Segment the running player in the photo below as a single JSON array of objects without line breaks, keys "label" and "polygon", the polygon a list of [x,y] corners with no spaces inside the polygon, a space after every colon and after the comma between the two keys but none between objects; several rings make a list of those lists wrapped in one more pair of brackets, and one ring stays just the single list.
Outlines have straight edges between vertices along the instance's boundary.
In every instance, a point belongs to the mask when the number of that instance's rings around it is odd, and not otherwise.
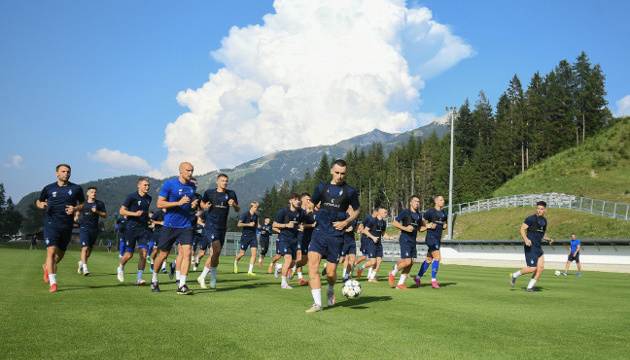
[{"label": "running player", "polygon": [[259,206],[258,202],[251,202],[249,210],[240,216],[237,226],[243,228],[242,233],[240,251],[234,262],[234,273],[238,273],[238,262],[245,254],[248,247],[251,247],[251,254],[248,272],[247,275],[256,276],[253,272],[253,268],[255,263],[258,244],[256,236],[256,229],[258,226],[258,216],[256,212]]},{"label": "running player", "polygon": [[413,278],[419,288],[421,285],[421,279],[429,266],[431,266],[432,272],[431,284],[433,288],[438,289],[440,288],[436,279],[441,258],[440,250],[442,233],[444,229],[447,229],[447,212],[442,209],[444,205],[444,198],[440,195],[433,196],[434,208],[427,210],[423,215],[423,221],[427,223],[426,240],[426,244],[428,248],[426,259],[423,263],[418,273],[418,274]]},{"label": "running player", "polygon": [[142,277],[146,264],[148,249],[148,245],[151,233],[148,227],[149,223],[149,208],[152,198],[148,193],[150,185],[147,177],[138,178],[137,185],[138,191],[128,195],[120,209],[119,214],[127,217],[127,223],[125,233],[125,253],[121,259],[117,271],[117,277],[120,282],[124,282],[124,266],[133,256],[137,244],[139,252],[138,269],[135,284],[139,286],[144,285],[145,282]]},{"label": "running player", "polygon": [[[301,193],[301,207],[305,212],[305,217],[302,225],[301,230],[298,234],[298,241],[297,260],[292,272],[289,274],[295,274],[297,271],[298,279],[298,283],[301,285],[306,285],[309,283],[303,278],[302,267],[308,263],[308,248],[310,244],[315,224],[314,215],[309,215],[308,212],[312,212],[313,205],[311,202],[311,197],[309,193]],[[292,279],[292,275],[289,275],[289,279]]]},{"label": "running player", "polygon": [[116,225],[118,229],[118,246],[119,260],[121,259],[124,254],[125,250],[125,234],[127,222],[127,220],[126,216],[121,215],[116,221]]},{"label": "running player", "polygon": [[[308,254],[309,282],[314,303],[306,312],[311,313],[322,311],[321,284],[319,269],[322,257],[326,257],[327,261],[326,270],[327,278],[327,306],[333,306],[335,302],[334,286],[336,282],[336,270],[343,245],[345,229],[358,215],[360,211],[360,205],[357,191],[344,181],[347,168],[345,161],[337,159],[330,170],[333,179],[318,184],[315,189],[311,200],[318,210],[316,224],[311,241]],[[349,218],[346,213],[350,214]]]},{"label": "running player", "polygon": [[547,210],[545,201],[538,201],[536,209],[536,214],[530,216],[526,218],[520,229],[520,233],[524,241],[524,250],[526,263],[526,267],[510,275],[510,285],[514,288],[516,277],[530,273],[534,273],[526,289],[527,292],[535,292],[533,287],[541,275],[544,269],[544,253],[542,249],[542,240],[544,239],[548,241],[551,246],[553,239],[549,238],[546,233],[547,224],[547,220],[544,216]]},{"label": "running player", "polygon": [[281,209],[274,219],[273,228],[279,231],[277,247],[281,256],[285,258],[282,267],[282,272],[281,289],[292,289],[287,280],[289,271],[297,254],[299,227],[300,229],[306,217],[306,213],[300,206],[300,195],[296,193],[291,193],[289,199],[289,206]]},{"label": "running player", "polygon": [[194,168],[190,162],[182,162],[179,166],[179,176],[164,183],[158,197],[157,207],[165,211],[163,227],[160,231],[158,246],[160,252],[155,261],[151,284],[151,291],[160,292],[158,281],[158,273],[161,265],[167,258],[174,244],[178,242],[182,256],[179,264],[181,273],[178,285],[177,294],[184,295],[189,295],[193,293],[186,283],[187,277],[190,266],[190,257],[193,238],[193,228],[190,214],[198,205],[199,200],[193,200],[197,184],[191,181]]},{"label": "running player", "polygon": [[343,265],[342,280],[344,281],[348,280],[351,273],[355,264],[356,256],[356,242],[354,234],[355,234],[357,226],[357,221],[355,218],[348,226],[345,230],[344,237],[344,243],[341,254],[340,261]]},{"label": "running player", "polygon": [[[377,215],[377,208],[373,209],[372,214],[365,217],[358,225],[356,232],[360,234],[360,251],[362,252],[362,256],[358,257],[355,262],[355,267],[365,260],[368,260],[368,254],[366,244],[371,241],[363,232],[365,225],[369,222],[371,218],[375,219]],[[364,267],[360,265],[357,272],[357,277],[360,278]],[[371,266],[370,269],[370,275],[371,273]]]},{"label": "running player", "polygon": [[417,195],[413,195],[410,200],[410,207],[402,211],[394,220],[393,225],[401,231],[399,239],[401,258],[394,266],[394,268],[389,274],[389,282],[390,286],[394,287],[396,273],[400,270],[402,271],[398,284],[396,285],[396,289],[408,290],[404,283],[408,276],[413,265],[414,261],[417,256],[417,233],[427,230],[427,226],[432,226],[432,224],[425,226],[421,216],[419,213],[420,199]]},{"label": "running player", "polygon": [[205,223],[204,232],[205,237],[211,244],[211,253],[209,258],[206,262],[203,270],[197,280],[202,288],[208,287],[205,283],[205,279],[210,273],[210,281],[209,286],[212,290],[216,288],[216,272],[222,248],[225,242],[228,215],[230,206],[238,213],[240,210],[236,193],[226,188],[229,181],[227,174],[220,173],[216,179],[217,189],[209,189],[204,192],[201,203],[202,208],[208,211]]},{"label": "running player", "polygon": [[83,190],[80,186],[69,181],[71,174],[71,169],[69,165],[65,164],[59,164],[56,168],[55,173],[57,181],[45,186],[41,192],[36,204],[38,208],[47,210],[44,225],[44,240],[47,252],[45,265],[43,265],[44,275],[44,282],[50,283],[49,292],[57,292],[57,264],[62,260],[64,256],[71,238],[73,224],[74,212],[83,210],[85,199]]},{"label": "running player", "polygon": [[387,223],[385,219],[387,215],[387,209],[384,205],[377,208],[377,214],[376,218],[369,218],[363,229],[363,233],[368,239],[364,245],[368,254],[370,260],[364,265],[360,267],[360,271],[366,268],[370,268],[370,271],[368,275],[368,281],[374,283],[378,283],[376,276],[382,262],[383,250],[382,239],[392,239],[386,233]]},{"label": "running player", "polygon": [[[151,267],[150,269],[153,273],[153,269],[158,252],[158,243],[160,231],[164,224],[164,211],[161,209],[157,209],[153,214],[150,219],[152,229],[152,233],[151,238],[153,244],[153,248],[151,250],[150,259]],[[162,262],[161,267],[165,273],[165,268],[166,264]]]},{"label": "running player", "polygon": [[259,232],[260,236],[259,243],[260,250],[258,263],[259,267],[263,266],[262,262],[268,252],[269,246],[270,237],[272,233],[272,228],[269,217],[264,217],[264,224],[259,225]]},{"label": "running player", "polygon": [[107,217],[105,205],[102,201],[96,199],[97,189],[96,187],[89,187],[86,193],[87,199],[83,211],[77,212],[75,214],[75,221],[77,220],[80,214],[82,213],[80,229],[80,240],[82,248],[81,254],[81,258],[78,262],[78,274],[89,275],[89,271],[87,265],[87,261],[90,256],[98,234],[98,225],[99,217],[103,218]]}]

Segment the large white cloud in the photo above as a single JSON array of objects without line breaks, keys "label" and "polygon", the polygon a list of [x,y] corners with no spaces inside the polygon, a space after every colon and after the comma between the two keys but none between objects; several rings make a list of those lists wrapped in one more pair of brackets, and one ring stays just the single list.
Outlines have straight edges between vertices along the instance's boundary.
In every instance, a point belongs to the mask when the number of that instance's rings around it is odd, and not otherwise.
[{"label": "large white cloud", "polygon": [[164,144],[169,153],[160,170],[164,176],[175,174],[181,161],[191,161],[199,173],[230,166],[278,150],[333,143],[377,128],[390,132],[405,131],[418,125],[419,90],[424,86],[423,80],[444,71],[463,59],[473,55],[473,50],[445,26],[432,20],[431,11],[425,8],[407,8],[404,0],[275,0],[274,7],[277,13],[264,16],[262,25],[232,28],[219,49],[211,53],[213,58],[224,65],[200,89],[183,91],[177,95],[178,102],[191,110],[167,125]]},{"label": "large white cloud", "polygon": [[120,171],[130,170],[139,171],[149,171],[151,168],[147,161],[137,156],[130,155],[122,152],[119,150],[111,150],[106,148],[98,149],[94,155],[89,153],[86,155],[93,161],[103,163],[108,165],[108,170],[117,172]]},{"label": "large white cloud", "polygon": [[630,116],[630,95],[628,95],[623,98],[617,101],[616,102],[617,110],[615,114],[615,115],[619,117],[622,116]]}]

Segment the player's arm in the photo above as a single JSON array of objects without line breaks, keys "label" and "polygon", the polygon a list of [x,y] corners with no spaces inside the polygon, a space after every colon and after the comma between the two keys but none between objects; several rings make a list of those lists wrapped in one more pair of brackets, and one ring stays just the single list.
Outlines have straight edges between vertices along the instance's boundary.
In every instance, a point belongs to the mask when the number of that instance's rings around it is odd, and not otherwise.
[{"label": "player's arm", "polygon": [[369,232],[370,228],[366,226],[364,226],[362,232],[362,234],[367,235],[365,236],[369,238],[375,243],[379,242],[378,241],[378,238],[374,236]]},{"label": "player's arm", "polygon": [[575,256],[578,254],[581,249],[581,244],[578,244],[576,251],[574,255]]},{"label": "player's arm", "polygon": [[123,216],[128,216],[137,217],[142,215],[143,211],[144,210],[139,210],[135,212],[133,212],[129,211],[124,205],[120,207],[119,214]]},{"label": "player's arm", "polygon": [[167,209],[180,206],[191,202],[191,199],[186,195],[184,195],[179,201],[175,202],[169,202],[166,197],[162,196],[158,196],[157,207],[160,209]]},{"label": "player's arm", "polygon": [[351,222],[357,218],[360,212],[360,208],[354,209],[351,205],[348,209],[348,212],[349,216],[347,219],[340,221],[334,222],[332,223],[333,227],[337,230],[344,230]]},{"label": "player's arm", "polygon": [[228,206],[234,207],[233,208],[237,213],[240,212],[240,206],[235,198],[230,198],[228,201]]},{"label": "player's arm", "polygon": [[386,229],[382,231],[382,238],[388,240],[392,240],[393,238],[386,233]]},{"label": "player's arm", "polygon": [[550,246],[551,244],[552,246],[553,241],[552,237],[551,239],[546,233],[543,235],[543,239],[547,240]]},{"label": "player's arm", "polygon": [[526,232],[529,226],[525,223],[521,224],[520,233],[523,239],[526,246],[531,246],[531,239],[530,241],[527,237],[527,233]]},{"label": "player's arm", "polygon": [[205,223],[201,218],[199,215],[197,218],[197,224],[205,227]]},{"label": "player's arm", "polygon": [[410,225],[406,227],[396,220],[394,220],[392,224],[395,227],[402,231],[408,232],[412,232],[413,231],[413,227],[414,226]]}]

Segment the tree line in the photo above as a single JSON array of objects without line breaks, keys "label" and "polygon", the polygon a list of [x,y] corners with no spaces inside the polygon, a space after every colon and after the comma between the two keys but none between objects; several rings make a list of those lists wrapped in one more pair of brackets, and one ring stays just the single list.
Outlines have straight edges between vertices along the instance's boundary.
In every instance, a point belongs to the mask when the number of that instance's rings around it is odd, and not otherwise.
[{"label": "tree line", "polygon": [[[494,108],[482,90],[473,105],[467,98],[454,114],[454,171],[453,204],[491,197],[493,191],[515,176],[546,158],[578,144],[612,125],[613,119],[606,100],[605,76],[599,64],[593,65],[583,51],[572,64],[565,60],[560,61],[557,66],[544,76],[536,71],[526,89],[515,74]],[[357,188],[362,206],[362,217],[377,205],[386,205],[394,215],[408,206],[408,200],[412,194],[419,195],[423,209],[430,208],[434,194],[448,195],[450,151],[450,132],[440,138],[434,133],[424,139],[411,137],[406,144],[386,154],[381,143],[377,143],[366,149],[356,147],[345,155],[344,160],[348,163],[347,182]],[[261,202],[261,215],[272,217],[283,207],[287,206],[289,192],[312,192],[316,184],[330,179],[329,169],[333,160],[324,154],[317,168],[312,175],[308,169],[302,181],[285,182],[280,186],[266,190]]]}]

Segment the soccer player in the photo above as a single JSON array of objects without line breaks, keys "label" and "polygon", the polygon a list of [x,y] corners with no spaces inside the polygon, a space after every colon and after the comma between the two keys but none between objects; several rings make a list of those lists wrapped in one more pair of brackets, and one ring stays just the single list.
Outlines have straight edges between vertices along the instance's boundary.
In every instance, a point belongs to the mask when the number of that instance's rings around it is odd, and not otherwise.
[{"label": "soccer player", "polygon": [[370,268],[370,272],[368,275],[368,281],[374,283],[378,283],[376,276],[382,262],[383,250],[382,239],[392,239],[386,233],[387,223],[385,219],[387,215],[387,209],[384,205],[377,208],[377,214],[376,218],[369,218],[363,229],[363,233],[368,239],[364,245],[368,254],[370,260],[364,265],[359,268],[360,272],[365,268]]},{"label": "soccer player", "polygon": [[116,224],[118,229],[118,246],[119,260],[123,257],[125,250],[125,234],[127,222],[127,217],[122,215],[116,220]]},{"label": "soccer player", "polygon": [[[335,302],[334,286],[336,282],[336,270],[343,245],[345,229],[358,215],[360,211],[360,205],[357,191],[344,181],[348,165],[341,159],[334,161],[331,170],[332,180],[317,184],[311,200],[318,210],[316,221],[317,221],[309,247],[308,257],[309,275],[309,282],[314,303],[306,312],[311,313],[322,311],[321,284],[319,268],[323,256],[327,258],[326,270],[327,290],[327,306],[333,306]],[[351,215],[347,216],[346,212]]]},{"label": "soccer player", "polygon": [[247,275],[256,276],[253,272],[254,263],[255,263],[258,244],[256,234],[256,229],[258,226],[258,216],[256,212],[259,206],[258,202],[251,202],[249,210],[240,216],[237,226],[243,228],[242,233],[240,251],[234,262],[234,273],[238,273],[238,261],[244,256],[247,249],[249,246],[251,249],[251,256]]},{"label": "soccer player", "polygon": [[577,239],[575,233],[571,234],[570,249],[568,256],[568,260],[567,261],[565,270],[562,274],[566,277],[570,265],[572,261],[575,261],[578,269],[576,276],[581,276],[581,265],[579,257],[579,253],[581,249],[581,243],[579,239]]},{"label": "soccer player", "polygon": [[432,272],[431,284],[433,288],[438,289],[440,288],[436,278],[441,258],[440,250],[442,233],[444,229],[447,229],[447,212],[442,209],[444,205],[444,198],[440,195],[433,196],[434,208],[427,210],[423,215],[423,221],[428,224],[426,234],[426,242],[428,249],[426,259],[423,263],[418,273],[418,274],[413,278],[419,288],[421,285],[421,279],[429,266],[431,266]]},{"label": "soccer player", "polygon": [[[359,223],[357,227],[356,232],[360,234],[360,251],[362,252],[362,256],[356,258],[355,263],[355,267],[365,260],[368,260],[368,255],[366,247],[366,243],[371,240],[367,238],[366,234],[363,234],[363,230],[368,221],[370,221],[370,218],[376,218],[377,214],[377,210],[378,209],[374,208],[372,214],[367,216]],[[360,265],[357,273],[357,277],[360,278],[362,273],[362,268]]]},{"label": "soccer player", "polygon": [[78,262],[78,274],[89,275],[89,271],[87,265],[87,261],[90,256],[98,234],[98,225],[99,217],[103,218],[107,217],[105,205],[102,201],[96,199],[97,191],[97,187],[89,187],[86,193],[87,199],[83,210],[75,213],[75,221],[77,220],[80,214],[82,213],[80,229],[80,240],[82,248],[81,253],[81,258]]},{"label": "soccer player", "polygon": [[196,231],[200,235],[197,246],[197,252],[194,260],[193,261],[193,271],[197,271],[198,267],[210,244],[207,239],[204,233],[205,221],[207,217],[208,212],[200,209],[197,214],[197,223],[195,227]]},{"label": "soccer player", "polygon": [[124,266],[133,256],[137,244],[139,252],[138,269],[135,284],[139,286],[144,285],[145,282],[142,277],[146,264],[148,249],[148,245],[151,233],[148,227],[149,223],[149,208],[152,198],[148,193],[150,185],[147,177],[140,177],[137,182],[138,191],[128,195],[119,211],[120,215],[126,216],[127,222],[125,233],[125,253],[121,259],[117,271],[117,277],[120,282],[124,282]]},{"label": "soccer player", "polygon": [[216,272],[219,261],[220,253],[225,242],[228,212],[231,206],[238,214],[240,210],[236,193],[232,190],[226,189],[229,181],[227,174],[221,173],[216,179],[217,188],[213,189],[209,189],[204,192],[201,203],[202,208],[208,212],[205,223],[204,231],[204,235],[211,245],[211,253],[209,258],[206,262],[203,270],[197,280],[202,288],[208,287],[205,283],[205,279],[210,272],[211,276],[209,286],[212,290],[216,288]]},{"label": "soccer player", "polygon": [[182,162],[179,166],[179,176],[164,183],[158,197],[157,206],[165,211],[164,220],[164,225],[160,232],[158,243],[159,252],[154,265],[151,286],[152,292],[160,292],[158,280],[158,274],[161,265],[167,258],[176,240],[183,255],[180,262],[180,278],[178,284],[177,294],[184,295],[189,295],[193,292],[186,284],[190,263],[191,246],[193,239],[193,227],[191,223],[191,210],[197,208],[199,200],[194,200],[196,184],[191,180],[194,168],[190,162]]},{"label": "soccer player", "polygon": [[314,215],[309,215],[308,212],[312,210],[311,195],[305,192],[301,194],[301,207],[305,212],[305,217],[298,235],[298,240],[297,259],[292,274],[297,272],[299,285],[306,285],[309,283],[303,278],[302,267],[308,263],[308,248],[311,241],[312,235],[315,225],[315,220]]},{"label": "soccer player", "polygon": [[269,248],[269,243],[272,232],[272,228],[269,217],[264,217],[264,224],[259,225],[259,232],[260,236],[259,243],[260,250],[258,263],[259,267],[263,266],[262,264],[263,260],[267,253]]},{"label": "soccer player", "polygon": [[[183,248],[184,244],[178,238],[175,242],[178,251],[177,252],[176,260],[170,264],[170,268],[169,279],[176,278],[176,282],[179,287],[182,273],[182,266],[186,263],[182,261],[184,256],[187,252],[189,259],[187,263],[186,277],[189,271],[190,263],[194,260],[193,255],[196,250],[199,241],[201,237],[201,233],[197,231],[198,217],[196,209],[201,201],[201,195],[195,192],[190,197],[190,204],[196,204],[194,208],[191,206],[189,210],[189,218],[193,236],[191,245],[189,251],[187,251]],[[197,185],[197,180],[193,177],[191,177],[190,182],[196,189]]]},{"label": "soccer player", "polygon": [[[151,272],[153,272],[153,269],[158,252],[158,245],[159,235],[164,223],[164,211],[161,209],[157,209],[150,218],[150,221],[152,229],[152,233],[151,238],[153,243],[153,247],[151,250],[150,258],[151,266]],[[165,263],[163,263],[161,268],[165,269]]]},{"label": "soccer player", "polygon": [[292,289],[287,280],[290,269],[297,254],[299,229],[302,225],[306,217],[306,212],[300,206],[300,195],[296,193],[291,193],[289,199],[289,206],[281,209],[275,217],[272,225],[275,231],[279,231],[277,247],[280,255],[284,258],[284,262],[282,266],[282,272],[281,289]]},{"label": "soccer player", "polygon": [[342,280],[344,281],[348,280],[354,266],[356,258],[356,243],[354,234],[355,234],[357,226],[357,221],[355,218],[348,226],[345,230],[344,237],[344,243],[341,254],[340,261],[343,265]]},{"label": "soccer player", "polygon": [[44,275],[44,281],[50,284],[49,292],[57,292],[57,264],[62,260],[64,256],[71,238],[73,224],[74,212],[83,210],[85,199],[83,190],[80,186],[69,181],[71,174],[71,169],[69,165],[65,164],[59,164],[56,168],[55,174],[58,181],[45,186],[41,192],[36,204],[38,208],[47,210],[44,226],[44,240],[47,252],[45,265],[43,265]]},{"label": "soccer player", "polygon": [[395,288],[405,290],[409,289],[404,284],[405,279],[407,278],[413,265],[414,260],[417,256],[417,233],[427,229],[419,213],[420,199],[417,195],[413,195],[410,200],[410,207],[402,211],[394,220],[393,225],[401,231],[399,241],[401,252],[401,259],[394,265],[394,269],[389,274],[389,282],[390,286],[394,287],[396,273],[400,270],[403,270],[398,283]]},{"label": "soccer player", "polygon": [[526,289],[527,292],[535,292],[533,287],[541,275],[544,269],[544,253],[542,249],[542,240],[544,239],[548,241],[551,246],[553,239],[549,238],[546,233],[547,224],[547,220],[544,216],[547,210],[545,201],[538,201],[536,209],[536,214],[530,216],[526,218],[520,229],[520,233],[524,241],[524,250],[526,263],[526,267],[510,275],[510,284],[513,288],[517,277],[530,273],[534,273]]}]

